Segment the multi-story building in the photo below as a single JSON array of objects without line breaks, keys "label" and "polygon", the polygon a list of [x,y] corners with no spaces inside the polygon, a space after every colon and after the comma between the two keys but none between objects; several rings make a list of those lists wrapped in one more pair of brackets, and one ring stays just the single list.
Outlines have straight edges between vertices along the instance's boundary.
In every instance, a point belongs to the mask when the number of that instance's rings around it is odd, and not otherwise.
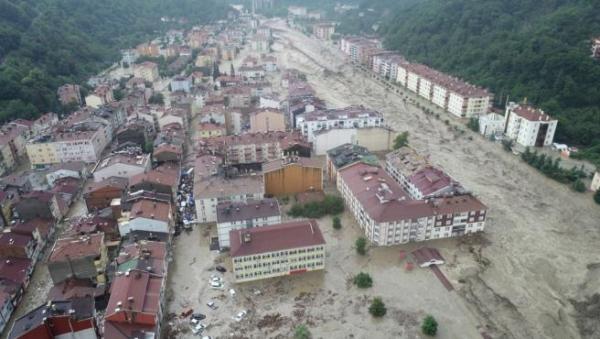
[{"label": "multi-story building", "polygon": [[219,248],[230,248],[230,240],[229,235],[231,230],[245,229],[270,225],[281,223],[281,212],[277,199],[265,199],[261,200],[249,200],[245,202],[222,202],[217,205],[217,225],[219,244]]},{"label": "multi-story building", "polygon": [[143,231],[157,233],[169,233],[173,220],[171,205],[169,202],[151,200],[149,199],[140,199],[133,203],[129,212],[124,212],[122,216],[119,220],[119,232],[122,237],[133,231]]},{"label": "multi-story building", "polygon": [[364,64],[368,64],[368,60],[369,56],[380,51],[382,44],[380,40],[372,38],[358,37],[351,36],[342,38],[340,42],[340,49],[349,57],[351,62],[356,63]]},{"label": "multi-story building", "polygon": [[87,209],[90,211],[103,209],[109,207],[112,200],[121,198],[127,189],[128,183],[128,178],[114,177],[111,177],[97,182],[95,181],[89,181],[83,190],[83,197],[86,203]]},{"label": "multi-story building", "polygon": [[540,147],[552,145],[558,121],[552,118],[542,110],[523,104],[523,105],[511,102],[506,106],[505,121],[505,134],[509,139],[513,140],[518,144],[524,147]]},{"label": "multi-story building", "polygon": [[488,114],[480,116],[478,122],[479,120],[479,130],[480,134],[485,135],[483,136],[490,137],[504,134],[505,120],[503,115],[493,112]]},{"label": "multi-story building", "polygon": [[141,78],[149,82],[153,82],[159,79],[159,74],[158,65],[153,62],[147,61],[140,64],[134,65],[134,77]]},{"label": "multi-story building", "polygon": [[303,135],[306,136],[309,142],[315,141],[315,134],[319,131],[335,128],[356,128],[379,127],[384,126],[384,120],[383,115],[379,112],[365,108],[361,106],[352,106],[340,109],[319,110],[302,114],[296,117],[296,127],[300,129]]},{"label": "multi-story building", "polygon": [[321,130],[316,133],[313,143],[313,147],[315,155],[325,155],[330,150],[345,144],[352,144],[365,147],[369,150],[374,152],[390,150],[393,144],[394,139],[396,135],[396,131],[386,125],[381,127],[353,128],[338,128]]},{"label": "multi-story building", "polygon": [[412,199],[418,200],[433,197],[447,195],[464,194],[468,192],[456,181],[440,169],[430,164],[428,160],[420,155],[410,147],[403,147],[386,155],[386,171],[402,188]]},{"label": "multi-story building", "polygon": [[377,54],[373,56],[373,61],[372,70],[376,73],[383,77],[396,81],[398,77],[398,67],[404,65],[408,63],[404,57],[392,52],[386,51]]},{"label": "multi-story building", "polygon": [[97,285],[102,285],[106,284],[106,278],[105,271],[108,261],[107,251],[104,240],[104,234],[103,232],[88,235],[58,239],[55,243],[48,260],[48,269],[53,282],[57,284],[71,278],[82,279],[86,279]]},{"label": "multi-story building", "polygon": [[215,175],[207,176],[199,176],[196,172],[194,187],[194,195],[197,219],[200,223],[217,222],[217,204],[224,202],[245,202],[249,200],[259,200],[263,199],[264,193],[264,185],[262,176],[258,175],[252,175],[229,178]]},{"label": "multi-story building", "polygon": [[86,105],[90,107],[97,108],[103,105],[106,105],[110,103],[115,101],[113,96],[113,92],[112,88],[108,85],[100,85],[96,87],[93,93],[85,97]]},{"label": "multi-story building", "polygon": [[250,114],[250,133],[258,133],[260,132],[265,133],[272,131],[285,131],[286,129],[285,120],[283,112],[275,109],[262,109],[255,111]]},{"label": "multi-story building", "polygon": [[422,200],[412,200],[404,191],[399,184],[380,168],[362,163],[356,163],[338,171],[337,186],[348,208],[354,216],[365,235],[373,244],[385,246],[411,242],[459,236],[484,230],[487,208],[481,202],[471,195],[447,196]]},{"label": "multi-story building", "polygon": [[265,133],[248,133],[237,136],[233,135],[215,138],[204,139],[199,144],[199,148],[213,154],[219,154],[224,156],[226,165],[244,164],[261,163],[281,158],[283,154],[295,154],[299,156],[310,157],[311,150],[311,146],[302,135],[299,131],[273,131]]},{"label": "multi-story building", "polygon": [[337,172],[341,169],[357,162],[362,162],[377,166],[379,163],[377,156],[373,154],[365,147],[353,144],[344,144],[326,151],[326,170],[329,180],[335,182],[337,179]]},{"label": "multi-story building", "polygon": [[62,105],[68,105],[72,103],[75,103],[81,106],[82,102],[80,88],[78,85],[72,84],[66,84],[58,88],[57,93],[59,100]]},{"label": "multi-story building", "polygon": [[327,40],[331,40],[332,35],[335,33],[335,24],[333,23],[318,23],[313,25],[313,33],[318,39]]},{"label": "multi-story building", "polygon": [[192,81],[190,77],[178,76],[177,76],[172,79],[170,84],[172,92],[176,92],[181,91],[181,92],[190,93],[192,85]]},{"label": "multi-story building", "polygon": [[308,158],[293,156],[288,156],[283,158],[264,163],[262,167],[265,187],[265,194],[272,196],[287,196],[309,191],[322,191],[323,187],[323,167],[320,161],[316,158]]},{"label": "multi-story building", "polygon": [[82,161],[88,163],[97,162],[99,159],[103,150],[110,141],[108,137],[105,124],[88,122],[76,125],[69,128],[55,130],[43,135],[35,137],[29,140],[26,145],[27,154],[29,158],[32,168],[41,167],[45,165],[65,162]]},{"label": "multi-story building", "polygon": [[323,270],[325,266],[325,240],[318,225],[316,220],[298,220],[285,223],[255,228],[235,230],[230,231],[230,239],[231,245],[230,254],[232,258],[233,272],[236,282],[244,282],[282,276],[293,275],[311,271]]},{"label": "multi-story building", "polygon": [[144,154],[139,155],[131,154],[116,154],[104,159],[98,164],[94,170],[93,175],[95,182],[100,182],[112,177],[117,177],[130,179],[132,177],[138,174],[147,172],[151,168],[150,154]]},{"label": "multi-story building", "polygon": [[67,338],[95,339],[100,337],[99,331],[96,320],[95,302],[93,296],[64,301],[50,301],[24,315],[16,320],[10,332],[9,338],[14,339],[44,339]]}]

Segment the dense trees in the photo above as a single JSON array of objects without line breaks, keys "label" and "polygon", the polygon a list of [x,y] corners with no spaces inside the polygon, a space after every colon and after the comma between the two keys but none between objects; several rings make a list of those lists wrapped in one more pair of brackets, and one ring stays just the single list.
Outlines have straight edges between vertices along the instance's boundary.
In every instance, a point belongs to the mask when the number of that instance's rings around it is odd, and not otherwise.
[{"label": "dense trees", "polygon": [[[584,157],[600,162],[600,147],[595,147],[593,152],[588,151],[592,145],[600,145],[600,87],[596,85],[600,75],[600,62],[590,59],[590,38],[600,35],[600,9],[595,1],[583,0],[552,0],[548,1],[522,0],[493,0],[483,1],[455,0],[442,1],[426,0],[422,1],[412,0],[394,1],[386,0],[366,0],[361,9],[342,18],[341,31],[354,31],[358,29],[370,33],[379,33],[383,38],[387,48],[397,50],[411,60],[422,62],[442,71],[462,77],[472,82],[490,88],[496,95],[496,105],[501,106],[507,99],[519,101],[524,98],[558,118],[557,140],[585,147]],[[377,16],[368,14],[366,8],[375,8]],[[372,20],[361,25],[355,24],[356,20]],[[374,24],[380,23],[378,31],[373,30]],[[364,12],[360,18],[358,12]]]},{"label": "dense trees", "polygon": [[118,60],[120,49],[133,47],[137,44],[154,37],[160,32],[172,27],[173,23],[161,22],[161,16],[189,18],[188,26],[224,17],[227,10],[226,5],[209,0],[174,0],[170,1],[152,0],[106,1],[74,0],[0,1],[0,122],[17,117],[30,118],[49,110],[61,111],[56,96],[57,87],[67,82],[82,83],[85,79]]},{"label": "dense trees", "polygon": [[318,201],[308,202],[304,204],[297,203],[292,206],[287,214],[293,217],[320,218],[326,215],[330,214],[334,215],[342,213],[344,210],[344,204],[343,199],[337,196],[330,195],[326,195],[323,201]]}]

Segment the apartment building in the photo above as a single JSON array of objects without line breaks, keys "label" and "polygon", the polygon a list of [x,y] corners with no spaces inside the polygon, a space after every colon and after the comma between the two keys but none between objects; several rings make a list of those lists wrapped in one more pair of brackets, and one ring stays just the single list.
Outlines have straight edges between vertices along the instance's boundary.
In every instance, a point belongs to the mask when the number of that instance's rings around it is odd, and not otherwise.
[{"label": "apartment building", "polygon": [[296,117],[296,126],[308,140],[310,142],[314,142],[315,138],[315,134],[319,131],[335,128],[357,128],[380,127],[385,125],[383,115],[379,112],[368,109],[362,106],[351,106],[341,109],[318,110],[305,113]]},{"label": "apartment building", "polygon": [[250,133],[257,133],[262,132],[264,133],[272,131],[285,131],[286,127],[285,120],[283,112],[276,109],[261,109],[256,111],[255,111],[250,114]]},{"label": "apartment building", "polygon": [[337,186],[347,206],[365,233],[366,238],[370,240],[374,245],[383,246],[459,236],[484,230],[487,208],[481,202],[471,195],[447,196],[422,200],[412,200],[399,184],[380,168],[359,162],[342,169],[338,172]]},{"label": "apartment building", "polygon": [[151,165],[150,154],[142,154],[138,155],[134,154],[114,154],[104,159],[98,164],[94,170],[93,175],[95,182],[100,182],[112,177],[116,177],[129,179],[134,176],[146,172],[150,169]]},{"label": "apartment building", "polygon": [[263,199],[264,193],[264,185],[262,176],[258,175],[252,175],[227,178],[220,176],[215,175],[204,177],[195,176],[194,191],[194,197],[198,221],[202,223],[217,222],[217,205],[222,202],[244,202],[250,200],[259,200]]},{"label": "apartment building", "polygon": [[313,28],[313,33],[318,39],[325,40],[331,40],[332,36],[335,32],[335,24],[333,23],[318,23],[313,25],[312,30]]},{"label": "apartment building", "polygon": [[146,81],[153,82],[159,79],[159,74],[158,65],[153,62],[147,61],[142,63],[134,65],[133,70],[134,68],[134,77],[143,79]]},{"label": "apartment building", "polygon": [[370,55],[377,53],[381,50],[382,44],[380,40],[372,38],[359,37],[353,36],[342,38],[340,42],[340,48],[349,58],[352,63],[369,64],[368,60]]},{"label": "apartment building", "polygon": [[323,270],[325,266],[325,240],[316,220],[298,220],[285,223],[255,228],[235,230],[230,231],[230,239],[231,245],[230,254],[232,258],[233,272],[236,282],[245,282],[282,276],[299,274],[311,271]]},{"label": "apartment building", "polygon": [[320,161],[315,158],[307,158],[295,156],[288,156],[281,159],[274,160],[263,164],[262,168],[265,187],[265,194],[276,196],[286,196],[309,191],[321,191],[323,188],[323,167]]},{"label": "apartment building", "polygon": [[372,69],[374,73],[378,74],[383,77],[396,81],[398,77],[398,66],[404,65],[408,63],[404,57],[392,52],[386,51],[373,55],[373,62]]},{"label": "apartment building", "polygon": [[237,136],[233,135],[206,139],[199,141],[199,148],[213,154],[219,154],[224,156],[226,165],[244,164],[261,163],[281,158],[283,154],[291,153],[295,153],[300,156],[309,157],[311,152],[311,145],[307,142],[305,137],[298,131],[273,131],[265,133],[248,133]]},{"label": "apartment building", "polygon": [[230,248],[230,240],[229,235],[231,230],[245,229],[270,225],[281,223],[281,212],[277,199],[264,199],[260,200],[249,200],[245,202],[222,202],[217,205],[217,225],[219,244],[219,248]]},{"label": "apartment building", "polygon": [[519,145],[526,147],[542,147],[552,145],[558,122],[542,110],[530,106],[525,104],[519,104],[511,102],[506,106],[505,119],[505,133],[506,137],[514,141]]},{"label": "apartment building", "polygon": [[353,144],[365,147],[371,151],[386,151],[392,148],[394,139],[396,135],[396,131],[391,128],[386,126],[380,127],[354,128],[338,128],[322,130],[318,131],[315,135],[315,139],[313,142],[314,155],[325,155],[330,150],[345,144]]},{"label": "apartment building", "polygon": [[67,162],[82,161],[88,163],[98,162],[103,150],[111,140],[107,136],[107,125],[100,123],[95,123],[89,122],[62,129],[55,130],[28,140],[26,147],[27,154],[32,168],[41,167],[45,165]]},{"label": "apartment building", "polygon": [[56,241],[48,259],[48,270],[54,284],[58,284],[68,279],[74,278],[79,279],[86,279],[98,285],[102,285],[106,284],[107,280],[105,273],[108,261],[107,251],[104,240],[104,233],[100,232],[94,234],[74,237],[62,238]]},{"label": "apartment building", "polygon": [[400,184],[403,190],[409,195],[411,199],[419,200],[439,196],[448,195],[467,194],[466,190],[456,181],[440,169],[430,164],[428,160],[420,155],[410,147],[403,147],[386,155],[386,171],[396,182]]},{"label": "apartment building", "polygon": [[337,172],[341,169],[357,162],[362,162],[377,166],[379,163],[377,156],[373,154],[366,147],[348,143],[328,150],[326,154],[326,171],[330,181],[337,181]]}]

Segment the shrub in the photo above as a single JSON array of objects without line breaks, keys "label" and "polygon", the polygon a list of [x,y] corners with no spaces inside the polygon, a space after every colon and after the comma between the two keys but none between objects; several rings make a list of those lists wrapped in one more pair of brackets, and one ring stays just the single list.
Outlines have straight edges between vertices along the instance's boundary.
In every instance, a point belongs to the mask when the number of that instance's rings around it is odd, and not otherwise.
[{"label": "shrub", "polygon": [[341,221],[339,216],[334,216],[332,220],[333,224],[333,228],[337,230],[341,229],[342,225],[341,226]]},{"label": "shrub", "polygon": [[424,318],[424,319],[421,327],[422,331],[425,335],[431,336],[435,336],[437,332],[438,324],[434,317],[430,315],[429,315]]},{"label": "shrub", "polygon": [[294,338],[297,339],[307,339],[311,338],[311,334],[306,325],[301,324],[296,327],[294,333]]},{"label": "shrub", "polygon": [[361,255],[365,255],[366,253],[366,248],[367,242],[366,238],[362,237],[360,237],[355,241],[355,245],[357,253]]},{"label": "shrub", "polygon": [[585,183],[580,179],[578,179],[574,182],[573,182],[572,186],[575,191],[578,192],[582,193],[586,191],[586,188]]},{"label": "shrub", "polygon": [[306,204],[294,204],[288,213],[288,215],[295,217],[320,218],[326,215],[331,214],[333,215],[342,213],[344,209],[344,203],[341,197],[330,195],[326,195],[323,201],[317,202],[319,201],[304,203]]},{"label": "shrub", "polygon": [[373,281],[371,277],[368,273],[360,272],[354,277],[353,281],[354,285],[355,285],[360,288],[368,288],[372,287]]},{"label": "shrub", "polygon": [[600,189],[598,189],[594,195],[594,201],[598,204],[600,204]]},{"label": "shrub", "polygon": [[387,312],[385,305],[380,297],[376,297],[372,302],[369,308],[369,312],[372,316],[377,317],[383,317]]}]

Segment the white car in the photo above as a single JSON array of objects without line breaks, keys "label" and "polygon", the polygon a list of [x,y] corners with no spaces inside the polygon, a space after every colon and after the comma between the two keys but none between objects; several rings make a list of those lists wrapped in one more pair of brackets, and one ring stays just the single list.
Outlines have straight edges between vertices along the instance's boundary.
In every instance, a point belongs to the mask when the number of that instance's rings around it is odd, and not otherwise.
[{"label": "white car", "polygon": [[216,289],[222,289],[224,288],[221,282],[219,282],[211,281],[210,284],[211,288]]},{"label": "white car", "polygon": [[246,316],[247,312],[248,311],[242,310],[244,311],[241,311],[236,315],[232,318],[236,321],[239,322]]},{"label": "white car", "polygon": [[232,297],[235,297],[236,293],[237,292],[233,289],[230,289],[229,292]]}]

